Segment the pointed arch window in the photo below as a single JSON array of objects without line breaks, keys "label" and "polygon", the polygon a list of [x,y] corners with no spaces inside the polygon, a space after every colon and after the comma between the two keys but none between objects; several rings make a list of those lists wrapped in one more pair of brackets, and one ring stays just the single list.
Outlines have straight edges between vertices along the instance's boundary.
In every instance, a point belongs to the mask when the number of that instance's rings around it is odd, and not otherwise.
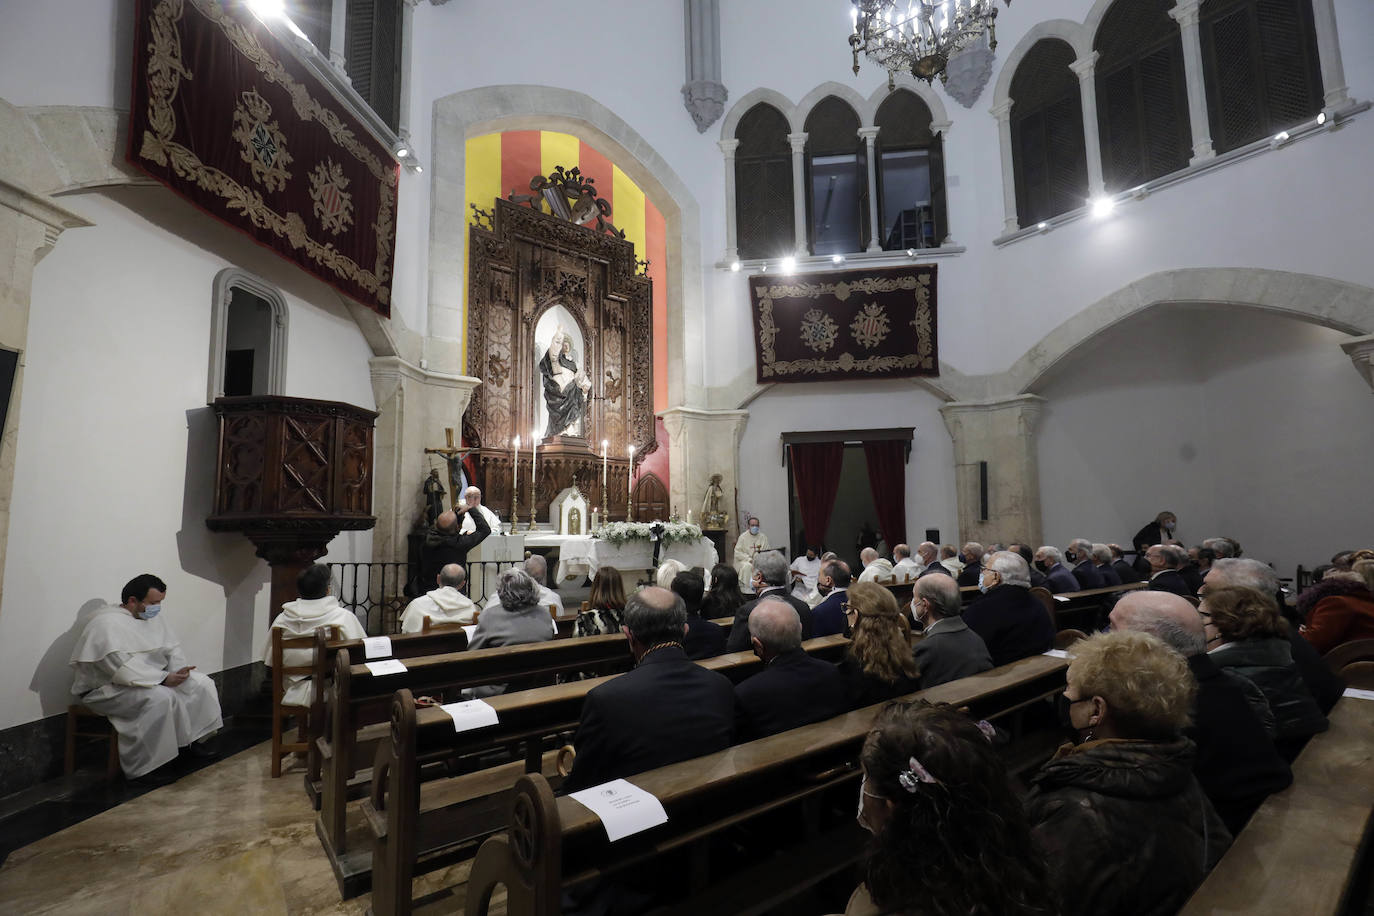
[{"label": "pointed arch window", "polygon": [[1079,79],[1069,67],[1077,57],[1071,45],[1059,39],[1044,39],[1036,43],[1018,65],[1009,90],[1012,98],[1011,121],[1014,175],[1019,225],[1025,227],[1084,206],[1089,191]]},{"label": "pointed arch window", "polygon": [[877,140],[878,223],[881,235],[881,247],[886,250],[937,247],[948,233],[946,211],[942,137],[931,129],[933,118],[928,106],[915,93],[899,88],[889,95],[878,108],[874,123],[879,129]]},{"label": "pointed arch window", "polygon": [[776,108],[761,102],[744,114],[736,128],[735,137],[740,143],[735,155],[737,244],[740,258],[767,258],[790,252],[795,244],[793,217],[793,187],[789,127],[786,117]]},{"label": "pointed arch window", "polygon": [[1208,0],[1201,7],[1200,27],[1211,136],[1218,152],[1226,152],[1314,117],[1323,107],[1323,90],[1311,0]]},{"label": "pointed arch window", "polygon": [[1098,55],[1095,71],[1100,143],[1105,187],[1109,192],[1127,189],[1186,167],[1192,152],[1181,31],[1168,13],[1175,0],[1117,0],[1104,17],[1093,42]]},{"label": "pointed arch window", "polygon": [[807,139],[806,171],[808,190],[807,201],[810,250],[815,255],[845,254],[860,251],[866,246],[868,233],[865,217],[868,206],[866,145],[859,136],[860,119],[850,104],[834,96],[827,96],[810,111],[805,124]]}]

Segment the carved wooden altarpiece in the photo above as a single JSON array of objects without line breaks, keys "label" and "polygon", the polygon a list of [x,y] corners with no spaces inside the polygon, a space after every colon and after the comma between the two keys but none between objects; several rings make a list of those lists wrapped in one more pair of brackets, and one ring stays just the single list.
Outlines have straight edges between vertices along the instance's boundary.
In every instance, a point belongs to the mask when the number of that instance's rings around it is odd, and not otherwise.
[{"label": "carved wooden altarpiece", "polygon": [[[529,516],[529,433],[540,426],[543,391],[535,333],[546,313],[561,306],[577,327],[568,332],[581,343],[575,358],[590,383],[579,435],[557,435],[539,442],[535,503],[538,521],[547,520],[550,500],[575,482],[594,508],[606,507],[609,520],[626,518],[630,445],[634,445],[636,464],[657,448],[654,428],[651,280],[641,272],[648,263],[637,261],[633,245],[609,222],[610,206],[596,196],[593,181],[559,167],[549,176],[536,176],[529,185],[533,194],[512,193],[509,199],[496,199],[490,212],[473,206],[479,222],[470,228],[467,339],[468,373],[483,380],[473,394],[462,424],[486,503],[505,515],[511,505],[512,437],[520,434],[518,515]],[[601,441],[609,441],[608,498],[603,499]]]}]

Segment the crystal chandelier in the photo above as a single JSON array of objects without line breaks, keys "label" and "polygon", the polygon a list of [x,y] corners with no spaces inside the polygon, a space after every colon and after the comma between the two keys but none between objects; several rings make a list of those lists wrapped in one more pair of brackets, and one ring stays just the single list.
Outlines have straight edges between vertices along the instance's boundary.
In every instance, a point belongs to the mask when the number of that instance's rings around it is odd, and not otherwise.
[{"label": "crystal chandelier", "polygon": [[895,74],[903,70],[929,83],[938,76],[943,83],[947,78],[946,67],[951,56],[972,44],[987,32],[989,50],[996,49],[995,22],[997,14],[997,0],[852,0],[850,41],[853,56],[853,72],[859,74],[859,56],[861,51],[871,60],[889,72],[889,89],[895,86]]}]

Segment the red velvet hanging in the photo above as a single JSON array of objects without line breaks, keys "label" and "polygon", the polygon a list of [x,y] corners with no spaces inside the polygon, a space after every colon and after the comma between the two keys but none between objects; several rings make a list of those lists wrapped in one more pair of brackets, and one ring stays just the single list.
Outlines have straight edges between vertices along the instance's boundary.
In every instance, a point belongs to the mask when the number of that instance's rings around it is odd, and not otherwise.
[{"label": "red velvet hanging", "polygon": [[905,443],[899,440],[865,441],[864,450],[868,466],[870,490],[873,498],[883,539],[890,550],[895,545],[906,542],[905,459]]},{"label": "red velvet hanging", "polygon": [[818,547],[825,537],[839,485],[839,477],[843,459],[844,446],[842,442],[825,442],[790,445],[789,452],[803,524],[805,544]]}]

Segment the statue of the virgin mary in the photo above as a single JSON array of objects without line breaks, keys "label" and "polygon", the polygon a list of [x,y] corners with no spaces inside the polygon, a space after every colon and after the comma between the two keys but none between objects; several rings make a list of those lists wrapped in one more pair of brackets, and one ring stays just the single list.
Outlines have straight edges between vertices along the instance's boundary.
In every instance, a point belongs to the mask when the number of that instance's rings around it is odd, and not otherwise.
[{"label": "statue of the virgin mary", "polygon": [[544,435],[545,439],[564,434],[575,436],[583,435],[583,424],[587,408],[587,395],[591,386],[583,371],[579,369],[569,336],[560,326],[554,333],[547,351],[539,362],[539,367],[548,414],[548,422]]}]

